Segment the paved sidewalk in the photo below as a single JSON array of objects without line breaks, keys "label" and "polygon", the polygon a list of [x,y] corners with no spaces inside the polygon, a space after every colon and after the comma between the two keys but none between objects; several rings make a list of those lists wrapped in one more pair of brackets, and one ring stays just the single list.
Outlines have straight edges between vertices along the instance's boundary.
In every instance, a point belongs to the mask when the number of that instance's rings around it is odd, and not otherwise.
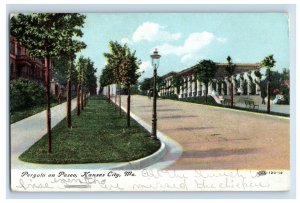
[{"label": "paved sidewalk", "polygon": [[[11,168],[21,168],[27,166],[34,166],[34,164],[30,164],[22,161],[18,159],[19,156],[37,141],[44,135],[45,135],[47,131],[46,126],[46,110],[39,113],[10,125],[11,139],[10,138],[11,146]],[[60,122],[66,115],[66,102],[51,108],[51,126],[52,128]],[[72,100],[72,111],[76,106],[76,98]]]},{"label": "paved sidewalk", "polygon": [[[176,141],[182,146],[183,150],[182,156],[167,169],[266,169],[289,169],[289,135],[290,137],[289,126],[290,122],[289,118],[261,114],[209,106],[169,100],[162,100],[158,99],[158,130],[165,134]],[[132,98],[131,111],[151,126],[152,112],[152,100],[144,96],[133,95]],[[122,97],[122,106],[126,107],[126,96]]]},{"label": "paved sidewalk", "polygon": [[[11,169],[101,169],[105,170],[122,168],[120,169],[137,169],[140,164],[146,165],[150,164],[161,156],[163,156],[162,149],[159,150],[160,152],[138,160],[130,162],[108,163],[97,163],[75,164],[40,164],[24,162],[17,158],[31,146],[43,136],[46,134],[46,115],[45,111],[42,112],[20,121],[11,125]],[[164,163],[166,164],[161,164],[154,169],[162,168],[162,169],[174,162],[181,154],[180,147],[172,140],[165,138],[164,140],[167,147],[172,147],[173,149],[169,152],[167,156],[169,160]],[[52,120],[52,128],[60,122],[66,115],[66,103],[64,103],[51,108]],[[72,100],[72,111],[76,106],[76,98]],[[163,148],[164,153],[165,148]]]},{"label": "paved sidewalk", "polygon": [[[271,104],[270,107],[271,112],[275,112],[279,113],[290,114],[290,105],[285,105]],[[259,110],[262,110],[267,111],[267,105],[261,104],[259,104]],[[245,104],[243,103],[238,103],[235,105],[241,107],[246,108]]]}]

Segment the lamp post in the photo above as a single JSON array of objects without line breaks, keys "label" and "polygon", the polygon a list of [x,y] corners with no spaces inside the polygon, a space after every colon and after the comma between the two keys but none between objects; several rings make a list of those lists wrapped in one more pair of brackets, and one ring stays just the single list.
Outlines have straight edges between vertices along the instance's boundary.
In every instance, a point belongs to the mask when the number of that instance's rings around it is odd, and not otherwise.
[{"label": "lamp post", "polygon": [[157,139],[157,121],[156,104],[157,96],[156,83],[157,73],[157,69],[159,65],[159,61],[161,56],[158,53],[157,49],[156,48],[152,55],[150,55],[150,56],[152,60],[152,65],[154,69],[153,76],[154,83],[153,84],[153,106],[152,123],[152,131],[151,138],[153,139]]}]

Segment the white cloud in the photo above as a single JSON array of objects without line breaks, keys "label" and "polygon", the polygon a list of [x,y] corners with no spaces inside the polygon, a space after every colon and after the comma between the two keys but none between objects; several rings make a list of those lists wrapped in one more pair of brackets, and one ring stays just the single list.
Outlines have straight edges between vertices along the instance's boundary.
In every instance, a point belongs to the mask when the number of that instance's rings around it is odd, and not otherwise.
[{"label": "white cloud", "polygon": [[145,72],[152,68],[152,65],[150,61],[143,61],[141,65],[139,66],[140,68],[140,72]]},{"label": "white cloud", "polygon": [[200,33],[191,33],[185,41],[183,45],[181,46],[176,46],[166,43],[162,45],[157,47],[157,48],[162,55],[176,55],[181,57],[181,62],[185,62],[193,58],[198,54],[200,50],[212,43],[212,41],[216,38],[213,33],[207,32],[202,32]]},{"label": "white cloud", "polygon": [[188,62],[195,57],[193,54],[187,54],[183,56],[182,55],[181,62],[183,63],[187,63]]},{"label": "white cloud", "polygon": [[180,39],[180,38],[182,34],[180,33],[171,33],[163,29],[166,28],[156,23],[150,22],[144,22],[143,24],[139,26],[133,34],[132,36],[132,40],[133,42],[148,41],[171,41]]},{"label": "white cloud", "polygon": [[123,44],[123,45],[127,43],[127,44],[131,44],[131,42],[129,38],[122,38],[121,40],[121,44]]}]

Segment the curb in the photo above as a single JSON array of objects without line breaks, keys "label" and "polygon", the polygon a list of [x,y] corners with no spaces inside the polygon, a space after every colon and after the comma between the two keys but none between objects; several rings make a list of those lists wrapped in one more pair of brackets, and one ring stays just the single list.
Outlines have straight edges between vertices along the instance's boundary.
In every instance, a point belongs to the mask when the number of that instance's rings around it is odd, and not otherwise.
[{"label": "curb", "polygon": [[146,157],[136,160],[128,162],[124,162],[124,165],[122,165],[115,167],[111,168],[114,169],[124,170],[126,169],[137,170],[145,168],[157,162],[161,159],[162,159],[166,152],[166,148],[164,143],[162,142],[161,141],[161,146],[159,150],[152,154]]},{"label": "curb", "polygon": [[[161,141],[161,145],[165,144],[164,145],[164,149],[165,147],[163,154],[161,155],[155,153],[147,157],[141,159],[142,163],[144,160],[142,159],[146,159],[148,158],[151,160],[146,161],[142,168],[152,169],[156,169],[160,170],[166,168],[172,164],[180,158],[183,152],[183,149],[181,145],[174,140],[163,133],[161,131],[157,130],[157,138]],[[133,119],[151,133],[152,130],[152,126],[148,124],[143,120],[136,115],[131,111],[130,114],[131,118]],[[168,160],[163,160],[163,162],[158,162],[165,156],[166,156]],[[121,105],[121,109],[125,112],[127,112],[127,109]],[[116,105],[113,100],[113,98],[111,98],[112,103]],[[159,149],[157,152],[161,151]]]},{"label": "curb", "polygon": [[[160,148],[154,153],[146,157],[136,160],[128,162],[126,162],[116,163],[122,165],[114,167],[113,169],[140,169],[145,168],[154,164],[161,160],[166,153],[166,146],[164,142],[162,142],[162,140],[158,138],[160,140],[161,144]],[[143,124],[134,113],[130,112],[131,118],[133,119],[143,127],[149,132],[151,133],[151,128],[148,127]],[[121,106],[121,109],[125,112],[127,112],[127,109],[125,107]],[[116,105],[117,105],[112,99],[111,97],[111,101]],[[158,131],[158,133],[159,133],[161,134],[162,133]],[[123,163],[124,163],[124,165],[122,164]]]},{"label": "curb", "polygon": [[[152,165],[156,163],[163,158],[166,153],[166,147],[165,143],[160,140],[161,144],[159,149],[157,151],[150,155],[133,161],[126,162],[104,163],[97,163],[75,164],[42,164],[26,162],[22,161],[19,158],[18,160],[20,163],[25,164],[30,168],[39,168],[37,167],[50,169],[52,168],[55,169],[55,168],[64,169],[72,169],[76,168],[81,169],[92,169],[90,168],[97,169],[108,170],[112,169],[121,170],[137,170],[145,168]],[[147,128],[142,124],[139,121],[136,117],[132,115],[131,118],[144,127],[147,131],[151,132],[151,128]],[[126,113],[126,110],[123,106],[122,108]]]}]

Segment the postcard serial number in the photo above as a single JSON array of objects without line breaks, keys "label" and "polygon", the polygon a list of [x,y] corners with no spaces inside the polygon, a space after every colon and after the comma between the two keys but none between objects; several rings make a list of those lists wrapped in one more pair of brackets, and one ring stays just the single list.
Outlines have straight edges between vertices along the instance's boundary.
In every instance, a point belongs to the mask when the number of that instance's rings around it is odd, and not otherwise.
[{"label": "postcard serial number", "polygon": [[258,171],[257,174],[258,176],[271,175],[278,175],[276,174],[280,175],[283,174],[283,171]]}]

